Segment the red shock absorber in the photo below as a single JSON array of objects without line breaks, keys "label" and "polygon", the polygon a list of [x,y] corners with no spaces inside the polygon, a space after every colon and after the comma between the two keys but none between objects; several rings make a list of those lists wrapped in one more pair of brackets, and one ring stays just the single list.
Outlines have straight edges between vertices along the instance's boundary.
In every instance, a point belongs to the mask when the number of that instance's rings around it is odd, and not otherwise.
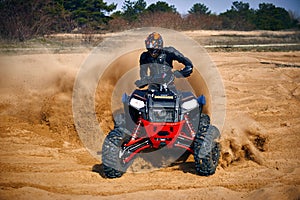
[{"label": "red shock absorber", "polygon": [[186,122],[186,126],[188,130],[192,136],[193,137],[195,137],[196,134],[192,123],[191,124],[190,119],[188,115],[186,114],[185,113],[184,118]]}]

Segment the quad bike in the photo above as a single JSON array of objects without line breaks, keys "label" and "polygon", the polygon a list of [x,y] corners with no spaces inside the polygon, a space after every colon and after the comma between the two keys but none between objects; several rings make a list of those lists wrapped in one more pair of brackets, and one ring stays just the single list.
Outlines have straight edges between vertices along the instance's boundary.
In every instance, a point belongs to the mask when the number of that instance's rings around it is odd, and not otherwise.
[{"label": "quad bike", "polygon": [[173,149],[180,149],[189,155],[193,154],[195,162],[195,169],[197,174],[204,176],[208,176],[214,174],[219,161],[220,151],[220,147],[216,139],[220,137],[220,132],[215,126],[211,125],[209,116],[201,112],[206,102],[204,95],[197,97],[191,92],[187,92],[177,91],[174,84],[175,77],[173,72],[168,74],[164,73],[156,75],[149,79],[136,81],[136,84],[141,87],[148,85],[148,89],[137,89],[129,96],[125,93],[122,98],[124,106],[124,111],[114,116],[114,129],[109,132],[104,141],[102,149],[103,174],[108,178],[116,178],[121,177],[132,163],[136,155],[149,152],[157,151],[163,148],[171,151]]}]

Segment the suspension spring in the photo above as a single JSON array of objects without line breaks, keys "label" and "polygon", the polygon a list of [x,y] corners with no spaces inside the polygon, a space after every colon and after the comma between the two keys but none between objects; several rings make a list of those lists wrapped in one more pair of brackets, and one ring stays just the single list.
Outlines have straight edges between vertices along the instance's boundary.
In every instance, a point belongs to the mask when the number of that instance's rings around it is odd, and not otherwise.
[{"label": "suspension spring", "polygon": [[195,137],[196,133],[195,134],[195,130],[192,123],[191,124],[190,119],[188,115],[186,114],[185,113],[184,118],[186,122],[186,126],[189,132],[191,133],[192,137]]},{"label": "suspension spring", "polygon": [[140,128],[142,123],[141,116],[138,118],[138,121],[133,131],[131,140],[133,140],[137,139],[139,134],[140,134]]}]

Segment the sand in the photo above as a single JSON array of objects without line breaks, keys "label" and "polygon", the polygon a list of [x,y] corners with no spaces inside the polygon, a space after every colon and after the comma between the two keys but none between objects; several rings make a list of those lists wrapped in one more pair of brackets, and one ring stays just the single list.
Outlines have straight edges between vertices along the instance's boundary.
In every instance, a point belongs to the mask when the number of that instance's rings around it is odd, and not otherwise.
[{"label": "sand", "polygon": [[[226,116],[221,138],[222,149],[220,163],[214,175],[206,177],[196,175],[192,156],[186,162],[154,170],[145,160],[137,159],[127,173],[119,179],[106,179],[101,174],[101,161],[90,154],[80,139],[73,121],[72,104],[72,94],[75,77],[81,65],[89,55],[85,53],[54,54],[49,53],[22,55],[1,55],[0,62],[0,122],[0,163],[0,199],[231,199],[300,199],[300,191],[300,68],[296,67],[300,62],[300,52],[212,52],[208,54],[216,65],[224,84],[226,95]],[[112,128],[112,120],[111,113],[107,107],[111,103],[96,96],[96,109],[100,127],[106,132]],[[116,80],[109,82],[113,84]]]}]

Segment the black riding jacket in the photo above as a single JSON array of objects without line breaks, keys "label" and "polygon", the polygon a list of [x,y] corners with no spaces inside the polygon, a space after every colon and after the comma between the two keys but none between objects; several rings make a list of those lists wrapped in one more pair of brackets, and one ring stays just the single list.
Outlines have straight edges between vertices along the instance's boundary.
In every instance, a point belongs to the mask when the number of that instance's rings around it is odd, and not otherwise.
[{"label": "black riding jacket", "polygon": [[149,52],[143,52],[140,57],[140,78],[142,79],[148,76],[148,70],[150,70],[150,76],[164,72],[166,72],[166,73],[171,71],[173,67],[173,61],[175,60],[185,65],[185,68],[190,67],[188,68],[193,68],[193,66],[192,62],[177,50],[175,48],[171,47],[164,47],[159,55],[155,58],[151,56]]}]

